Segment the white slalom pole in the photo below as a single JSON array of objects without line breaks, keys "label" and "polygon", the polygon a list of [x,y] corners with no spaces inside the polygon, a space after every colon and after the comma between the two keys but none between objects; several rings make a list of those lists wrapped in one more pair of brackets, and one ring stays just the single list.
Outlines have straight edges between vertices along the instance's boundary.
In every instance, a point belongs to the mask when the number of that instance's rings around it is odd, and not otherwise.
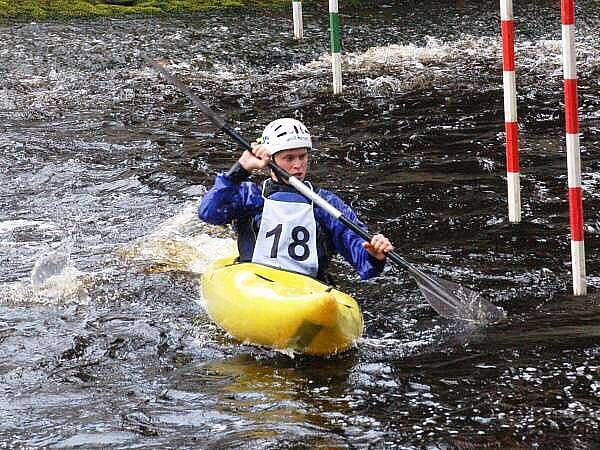
[{"label": "white slalom pole", "polygon": [[293,17],[293,21],[294,37],[297,41],[303,39],[303,27],[302,6],[301,1],[297,0],[292,0]]},{"label": "white slalom pole", "polygon": [[340,24],[338,6],[338,0],[329,0],[330,29],[331,45],[332,70],[333,74],[333,93],[337,95],[342,93],[342,83],[341,60]]},{"label": "white slalom pole", "polygon": [[586,281],[583,216],[579,130],[575,40],[574,23],[574,0],[561,0],[563,66],[564,72],[564,96],[568,179],[569,204],[570,216],[571,242],[573,289],[574,296],[586,295]]},{"label": "white slalom pole", "polygon": [[520,176],[518,138],[515,63],[514,56],[514,34],[513,5],[512,0],[500,0],[501,25],[503,56],[504,113],[505,117],[506,150],[509,222],[516,223],[521,222]]}]

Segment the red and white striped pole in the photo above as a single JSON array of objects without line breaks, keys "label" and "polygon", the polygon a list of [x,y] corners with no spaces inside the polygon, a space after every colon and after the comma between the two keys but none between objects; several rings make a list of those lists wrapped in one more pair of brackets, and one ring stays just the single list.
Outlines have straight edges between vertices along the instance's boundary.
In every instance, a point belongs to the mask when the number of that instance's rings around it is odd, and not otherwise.
[{"label": "red and white striped pole", "polygon": [[574,295],[586,295],[585,253],[584,244],[582,195],[579,138],[578,109],[576,61],[574,22],[574,0],[561,0],[562,34],[563,65],[564,75],[564,94],[568,177],[571,243],[573,290]]},{"label": "red and white striped pole", "polygon": [[514,49],[514,28],[512,0],[500,0],[501,27],[503,54],[503,72],[504,106],[506,145],[506,157],[508,198],[509,222],[517,223],[521,221],[520,179],[517,114],[516,85]]}]

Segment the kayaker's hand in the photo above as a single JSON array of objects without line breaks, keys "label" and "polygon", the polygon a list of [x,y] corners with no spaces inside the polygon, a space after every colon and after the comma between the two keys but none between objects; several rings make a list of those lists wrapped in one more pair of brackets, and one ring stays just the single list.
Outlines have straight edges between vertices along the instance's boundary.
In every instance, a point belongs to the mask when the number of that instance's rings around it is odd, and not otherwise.
[{"label": "kayaker's hand", "polygon": [[240,165],[247,171],[258,170],[263,168],[267,166],[271,158],[265,146],[256,143],[252,143],[252,148],[253,154],[249,151],[244,151],[239,160]]},{"label": "kayaker's hand", "polygon": [[365,242],[362,244],[366,251],[372,256],[378,260],[383,261],[386,257],[386,253],[390,252],[394,250],[394,248],[390,241],[382,234],[375,234],[370,242]]}]

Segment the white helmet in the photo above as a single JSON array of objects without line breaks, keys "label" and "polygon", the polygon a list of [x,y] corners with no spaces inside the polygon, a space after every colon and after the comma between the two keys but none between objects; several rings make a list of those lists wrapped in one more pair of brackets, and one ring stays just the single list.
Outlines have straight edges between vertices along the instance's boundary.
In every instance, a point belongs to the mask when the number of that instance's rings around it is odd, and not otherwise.
[{"label": "white helmet", "polygon": [[282,118],[271,122],[264,129],[261,139],[261,143],[266,146],[268,152],[271,155],[283,150],[306,147],[304,148],[312,149],[312,142],[310,134],[306,126],[296,119],[288,118]]}]

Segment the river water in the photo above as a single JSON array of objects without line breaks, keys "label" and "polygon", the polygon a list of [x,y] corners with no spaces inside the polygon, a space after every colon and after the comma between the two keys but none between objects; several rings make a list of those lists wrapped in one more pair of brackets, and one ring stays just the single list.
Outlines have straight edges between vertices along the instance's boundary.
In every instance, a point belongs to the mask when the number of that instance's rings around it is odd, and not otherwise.
[{"label": "river water", "polygon": [[[512,226],[507,217],[498,5],[491,1],[470,2],[463,8],[430,0],[381,4],[372,10],[342,10],[344,95],[331,96],[326,9],[305,6],[305,41],[292,41],[290,13],[212,13],[190,18],[145,18],[56,23],[6,23],[1,26],[0,61],[0,439],[3,448],[315,448],[590,448],[600,445],[600,307],[598,303],[600,210],[600,15],[597,0],[577,1],[577,49],[589,296],[572,298],[560,45],[560,14],[557,2],[538,0],[515,6],[524,222]],[[232,232],[200,223],[195,217],[196,205],[219,171],[229,168],[239,153],[188,101],[142,62],[141,53],[168,60],[168,68],[251,139],[272,119],[286,115],[304,120],[319,142],[312,163],[313,180],[349,202],[371,228],[389,234],[400,253],[425,271],[472,288],[509,313],[505,321],[483,327],[439,318],[429,307],[408,274],[388,267],[382,277],[362,283],[343,261],[336,261],[333,276],[363,307],[366,329],[355,349],[329,359],[290,356],[237,343],[211,323],[202,307],[197,283],[207,263],[231,251]]]}]

